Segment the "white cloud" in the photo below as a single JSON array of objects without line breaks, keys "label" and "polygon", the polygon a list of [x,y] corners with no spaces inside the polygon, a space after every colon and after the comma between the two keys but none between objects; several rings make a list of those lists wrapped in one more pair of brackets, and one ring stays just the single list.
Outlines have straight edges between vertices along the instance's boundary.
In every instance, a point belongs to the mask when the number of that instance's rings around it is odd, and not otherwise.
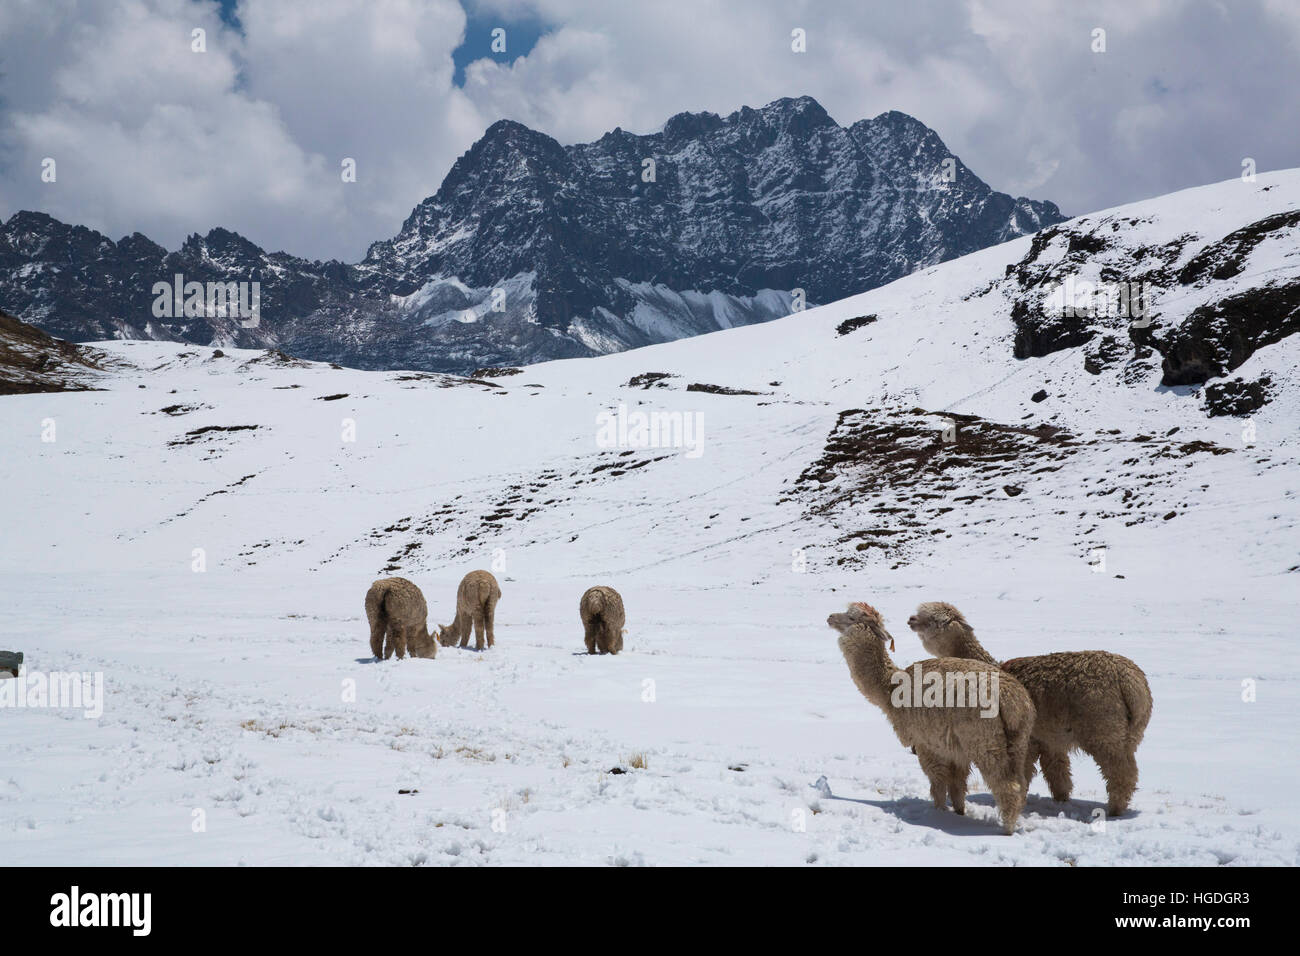
[{"label": "white cloud", "polygon": [[[451,89],[451,52],[460,42],[465,16],[456,3],[395,0],[373,3],[332,0],[297,5],[248,0],[238,10],[247,37],[222,25],[215,4],[172,0],[118,0],[114,2],[64,3],[55,11],[63,29],[49,31],[50,8],[38,3],[5,7],[0,55],[7,75],[20,66],[23,80],[5,87],[4,167],[0,177],[0,214],[32,207],[116,237],[137,230],[174,249],[187,234],[220,225],[239,231],[260,244],[308,256],[359,258],[369,242],[394,233],[415,202],[434,190],[453,159],[481,133],[484,123],[463,95]],[[357,183],[343,183],[340,163],[345,157],[357,160]],[[57,162],[57,182],[41,182],[41,160],[49,156]],[[206,30],[206,52],[191,51],[191,30]],[[29,82],[38,62],[48,84]]]}]

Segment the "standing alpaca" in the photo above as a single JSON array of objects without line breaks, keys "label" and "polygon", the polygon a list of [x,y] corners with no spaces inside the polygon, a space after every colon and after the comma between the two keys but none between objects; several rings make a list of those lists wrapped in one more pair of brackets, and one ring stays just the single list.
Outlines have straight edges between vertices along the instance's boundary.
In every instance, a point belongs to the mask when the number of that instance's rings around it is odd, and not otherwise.
[{"label": "standing alpaca", "polygon": [[455,618],[451,624],[439,628],[438,640],[445,646],[455,646],[458,641],[461,648],[467,647],[472,626],[475,637],[475,649],[481,651],[484,647],[484,632],[486,628],[487,647],[494,647],[494,611],[502,592],[496,579],[489,571],[476,570],[467,574],[460,583],[457,593]]},{"label": "standing alpaca", "polygon": [[584,629],[584,641],[588,653],[616,654],[622,650],[625,613],[622,598],[616,590],[607,586],[595,586],[588,589],[581,597],[579,610]]},{"label": "standing alpaca", "polygon": [[[979,769],[996,800],[1004,832],[1011,835],[1026,799],[1021,775],[1035,713],[1029,695],[1017,681],[1002,674],[996,666],[970,660],[935,659],[918,662],[905,671],[895,667],[884,646],[893,641],[875,608],[856,602],[844,613],[830,615],[826,622],[841,634],[838,642],[855,684],[864,696],[884,712],[902,744],[913,748],[928,779],[935,807],[942,810],[950,797],[955,812],[963,815],[967,780],[971,762]],[[916,682],[918,669],[921,681],[951,688],[982,681],[993,688],[996,711],[990,715],[975,699],[962,695],[960,707],[953,699],[897,701],[896,688]]]},{"label": "standing alpaca", "polygon": [[[1004,662],[1001,669],[1017,678],[1031,694],[1036,711],[1036,720],[1024,770],[1026,788],[1032,779],[1038,759],[1054,800],[1068,801],[1072,788],[1068,753],[1076,748],[1094,757],[1106,781],[1109,802],[1107,814],[1118,817],[1126,811],[1139,778],[1135,752],[1142,739],[1152,712],[1152,696],[1143,671],[1129,658],[1103,651],[1093,650],[1017,658]],[[997,663],[976,638],[964,616],[949,603],[929,602],[921,604],[908,622],[929,653]]]},{"label": "standing alpaca", "polygon": [[421,591],[413,582],[401,577],[390,577],[374,581],[366,594],[365,607],[370,627],[370,647],[375,658],[389,659],[395,651],[398,659],[404,658],[409,647],[412,658],[435,658],[437,649],[437,640],[426,630],[427,606]]}]

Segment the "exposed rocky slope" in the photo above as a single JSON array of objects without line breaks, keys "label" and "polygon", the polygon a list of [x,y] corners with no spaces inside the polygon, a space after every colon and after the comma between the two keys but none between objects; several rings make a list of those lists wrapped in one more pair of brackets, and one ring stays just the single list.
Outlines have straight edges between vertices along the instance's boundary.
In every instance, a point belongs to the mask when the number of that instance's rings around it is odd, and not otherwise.
[{"label": "exposed rocky slope", "polygon": [[39,329],[0,311],[0,395],[43,392],[78,391],[91,388],[104,370],[116,362],[113,358],[98,350],[56,339]]}]

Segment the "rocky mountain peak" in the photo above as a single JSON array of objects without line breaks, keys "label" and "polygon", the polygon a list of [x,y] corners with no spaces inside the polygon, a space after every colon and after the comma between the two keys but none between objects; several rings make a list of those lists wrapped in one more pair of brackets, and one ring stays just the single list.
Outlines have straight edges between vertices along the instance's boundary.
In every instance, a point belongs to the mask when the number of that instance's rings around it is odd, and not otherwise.
[{"label": "rocky mountain peak", "polygon": [[[268,254],[238,233],[220,227],[188,237],[177,252],[166,253],[138,233],[117,246],[99,234],[36,214],[17,214],[0,231],[0,303],[65,338],[150,337],[280,348],[307,357],[357,365],[455,371],[614,351],[787,315],[796,303],[824,303],[878,286],[915,270],[1061,221],[1056,206],[999,194],[968,170],[923,123],[895,111],[842,128],[813,97],[799,95],[722,116],[709,112],[675,114],[660,131],[638,136],[618,128],[592,142],[567,146],[514,120],[499,119],[454,164],[438,190],[415,207],[395,237],[373,243],[360,264],[306,262],[283,253]],[[200,281],[261,281],[261,322],[255,329],[205,316],[158,320],[149,313],[148,287],[180,271]],[[951,158],[958,172],[954,183],[940,181],[943,160]]]}]

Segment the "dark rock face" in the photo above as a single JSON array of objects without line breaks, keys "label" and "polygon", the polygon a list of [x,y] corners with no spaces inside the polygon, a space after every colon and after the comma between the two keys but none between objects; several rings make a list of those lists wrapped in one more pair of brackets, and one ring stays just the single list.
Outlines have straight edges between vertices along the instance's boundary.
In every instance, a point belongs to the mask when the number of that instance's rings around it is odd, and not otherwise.
[{"label": "dark rock face", "polygon": [[[1061,222],[1057,206],[994,192],[952,155],[933,130],[897,111],[841,128],[813,99],[804,96],[730,114],[678,114],[660,132],[639,136],[617,129],[594,142],[567,147],[516,122],[498,121],[457,161],[437,192],[416,207],[394,238],[373,244],[361,263],[315,262],[264,249],[220,227],[170,253],[138,233],[114,243],[101,234],[36,213],[18,213],[0,227],[0,304],[53,333],[74,340],[128,337],[286,350],[296,355],[368,368],[409,368],[453,372],[609,352],[769,319],[875,287],[919,269]],[[259,282],[261,319],[255,326],[209,309],[195,315],[156,316],[154,284],[181,275],[185,283]]]},{"label": "dark rock face", "polygon": [[1158,345],[1163,355],[1163,385],[1199,384],[1212,377],[1221,376],[1239,367],[1260,347],[1276,342],[1300,329],[1300,282],[1249,290],[1195,310],[1179,325],[1171,330]]},{"label": "dark rock face", "polygon": [[877,321],[879,316],[873,315],[864,315],[845,320],[837,325],[836,329],[838,336],[843,336],[851,332]]},{"label": "dark rock face", "polygon": [[1106,334],[1097,339],[1090,340],[1085,350],[1084,363],[1085,370],[1091,374],[1098,375],[1107,368],[1118,363],[1123,359],[1131,355],[1131,349],[1114,335]]},{"label": "dark rock face", "polygon": [[[1130,217],[1086,218],[1037,232],[1026,255],[993,284],[1010,297],[1014,356],[1021,359],[1046,356],[1064,349],[1082,347],[1084,368],[1094,376],[1116,367],[1127,384],[1143,380],[1158,360],[1164,386],[1198,385],[1236,370],[1259,349],[1300,331],[1300,282],[1274,268],[1248,264],[1252,252],[1264,241],[1294,242],[1300,235],[1300,212],[1290,211],[1269,216],[1220,237],[1185,235],[1158,247],[1139,243],[1143,222]],[[1124,290],[1114,298],[1116,308],[1096,311],[1062,309],[1058,294],[1080,275],[1095,276],[1093,286]],[[1222,407],[1242,407],[1251,400],[1230,391],[1222,393]],[[1261,404],[1267,401],[1267,389],[1254,394]],[[1258,273],[1257,285],[1241,283]]]},{"label": "dark rock face", "polygon": [[1208,278],[1223,280],[1237,275],[1242,271],[1244,261],[1255,247],[1271,233],[1294,228],[1300,224],[1300,211],[1291,211],[1270,216],[1230,233],[1222,239],[1207,246],[1193,257],[1178,273],[1178,281],[1184,285],[1200,282]]},{"label": "dark rock face", "polygon": [[1256,381],[1245,381],[1240,378],[1225,382],[1208,385],[1205,390],[1205,406],[1209,417],[1226,416],[1243,416],[1251,414],[1264,406],[1271,397],[1271,379],[1266,376]]}]

